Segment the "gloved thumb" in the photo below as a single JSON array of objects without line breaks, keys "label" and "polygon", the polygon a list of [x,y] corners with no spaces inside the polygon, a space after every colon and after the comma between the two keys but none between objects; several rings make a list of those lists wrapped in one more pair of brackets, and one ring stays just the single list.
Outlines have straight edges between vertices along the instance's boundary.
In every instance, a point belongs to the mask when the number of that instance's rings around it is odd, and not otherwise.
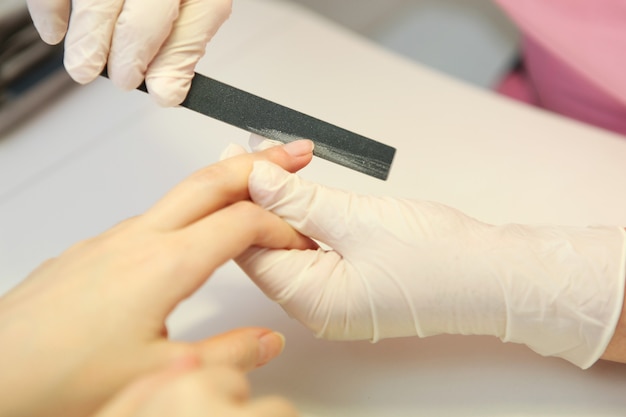
[{"label": "gloved thumb", "polygon": [[[368,208],[373,202],[365,196],[326,187],[306,181],[274,164],[264,161],[254,162],[254,167],[249,179],[249,191],[252,201],[282,218],[301,233],[326,244],[346,255],[351,247],[355,247],[354,243],[358,243],[362,246],[362,234],[368,234],[367,219],[362,219],[363,215],[373,214]],[[359,227],[351,227],[357,223]]]}]

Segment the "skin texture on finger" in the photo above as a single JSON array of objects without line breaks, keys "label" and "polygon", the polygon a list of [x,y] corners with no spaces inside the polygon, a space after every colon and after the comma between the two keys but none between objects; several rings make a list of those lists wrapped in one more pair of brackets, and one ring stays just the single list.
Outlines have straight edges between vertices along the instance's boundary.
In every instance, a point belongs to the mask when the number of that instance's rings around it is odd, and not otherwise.
[{"label": "skin texture on finger", "polygon": [[114,28],[108,60],[108,75],[112,82],[118,87],[125,90],[131,90],[137,88],[143,81],[149,64],[157,54],[170,33],[175,22],[179,15],[179,1],[160,1],[126,0]]},{"label": "skin texture on finger", "polygon": [[231,0],[181,0],[180,5],[180,14],[171,32],[148,67],[146,75],[146,84],[148,91],[161,106],[172,106],[180,104],[185,98],[190,87],[196,65],[205,52],[207,44],[212,38],[222,24],[230,15],[232,7]]},{"label": "skin texture on finger", "polygon": [[232,417],[252,416],[257,417],[297,417],[297,411],[289,402],[279,397],[266,397],[249,402],[250,386],[243,373],[232,368],[222,367],[188,367],[186,368],[170,368],[144,377],[132,383],[101,409],[94,417],[204,417],[209,416]]},{"label": "skin texture on finger", "polygon": [[[88,415],[131,380],[166,365],[182,351],[178,348],[173,349],[162,333],[165,319],[175,306],[206,281],[217,266],[254,244],[284,247],[309,245],[308,241],[279,218],[247,201],[237,203],[214,212],[205,208],[202,201],[192,214],[183,213],[186,217],[179,228],[160,230],[157,222],[144,221],[143,215],[121,223],[99,236],[77,243],[30,275],[21,285],[4,297],[0,312],[0,334],[2,340],[20,341],[0,364],[10,382],[2,391],[15,391],[25,394],[10,396],[11,403],[0,404],[0,415],[4,406],[24,404],[23,397],[33,391],[50,400],[26,401],[28,408],[12,415],[63,415],[68,417]],[[269,159],[283,160],[283,165],[296,169],[311,159],[310,151],[300,158],[286,152],[286,146],[267,150],[276,154]],[[220,197],[211,195],[221,184],[218,176],[203,189],[212,198],[216,198],[221,206]],[[36,379],[13,362],[33,367],[38,370]],[[198,193],[179,194],[193,203],[198,198]],[[247,191],[247,179],[245,174],[237,185]],[[250,161],[245,164],[249,170],[256,156],[242,155]],[[46,346],[46,355],[41,354],[41,346]],[[182,350],[183,354],[196,352]]]},{"label": "skin texture on finger", "polygon": [[281,397],[265,397],[252,401],[249,407],[250,415],[256,417],[298,417],[299,414],[292,404],[283,398]]},{"label": "skin texture on finger", "polygon": [[57,44],[61,42],[67,32],[70,12],[70,0],[27,0],[27,6],[34,24],[43,41],[49,44]]},{"label": "skin texture on finger", "polygon": [[162,370],[156,371],[139,378],[127,386],[110,401],[96,413],[93,417],[119,417],[134,416],[141,406],[153,396],[155,391],[183,373],[196,369],[200,366],[199,362],[193,359],[184,359]]},{"label": "skin texture on finger", "polygon": [[174,188],[162,199],[144,214],[142,221],[146,221],[158,230],[170,230],[184,227],[209,214],[234,202],[248,199],[248,178],[255,160],[268,160],[291,172],[295,172],[308,164],[312,160],[313,143],[309,141],[298,141],[300,144],[293,142],[289,145],[303,145],[306,149],[300,150],[298,155],[290,155],[286,146],[275,147],[259,153],[245,154],[230,158],[210,166],[195,173]]},{"label": "skin texture on finger", "polygon": [[232,330],[192,344],[183,344],[183,349],[194,348],[194,354],[200,357],[204,366],[232,366],[245,372],[255,369],[266,364],[281,354],[284,348],[285,342],[284,336],[266,328],[251,327]]},{"label": "skin texture on finger", "polygon": [[123,7],[123,0],[83,0],[74,2],[65,43],[65,49],[64,64],[70,76],[78,83],[85,84],[94,80],[103,70],[107,61],[116,20]]},{"label": "skin texture on finger", "polygon": [[133,417],[164,417],[177,416],[186,417],[223,416],[236,415],[234,411],[241,408],[248,400],[250,393],[250,386],[243,372],[227,367],[206,367],[177,375],[156,389],[151,397],[145,401]]},{"label": "skin texture on finger", "polygon": [[241,201],[225,208],[176,233],[175,241],[176,253],[180,254],[176,268],[178,278],[176,286],[172,286],[170,281],[154,282],[151,292],[159,293],[165,291],[160,297],[169,299],[169,306],[172,310],[176,304],[196,291],[217,268],[229,260],[235,258],[252,245],[264,247],[287,249],[310,249],[318,247],[313,241],[299,233],[277,216],[264,210],[250,202]]}]

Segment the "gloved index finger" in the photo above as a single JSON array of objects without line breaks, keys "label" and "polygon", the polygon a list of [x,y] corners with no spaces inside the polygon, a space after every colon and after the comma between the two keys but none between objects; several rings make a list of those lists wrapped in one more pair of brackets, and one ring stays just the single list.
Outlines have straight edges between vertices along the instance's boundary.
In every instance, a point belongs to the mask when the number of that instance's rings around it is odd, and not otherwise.
[{"label": "gloved index finger", "polygon": [[362,247],[362,241],[368,237],[369,228],[378,224],[377,211],[372,208],[373,201],[363,200],[357,195],[353,193],[321,186],[304,180],[287,172],[274,164],[260,161],[255,164],[249,179],[249,192],[253,202],[281,217],[301,233],[326,244],[345,255],[351,248]]},{"label": "gloved index finger", "polygon": [[49,44],[57,44],[62,41],[67,31],[70,13],[70,0],[27,0],[27,6],[35,27],[43,41]]},{"label": "gloved index finger", "polygon": [[[180,104],[187,96],[196,65],[205,52],[207,44],[230,14],[231,0],[195,0],[180,2],[180,13],[171,31],[148,66],[146,76],[146,86],[152,97],[162,106],[172,106]],[[185,51],[184,55],[180,51]]]},{"label": "gloved index finger", "polygon": [[126,90],[137,88],[144,80],[148,66],[157,54],[168,37],[179,14],[180,1],[159,1],[125,0],[119,18],[116,23],[111,41],[111,47],[108,59],[108,76],[116,86]]},{"label": "gloved index finger", "polygon": [[74,2],[71,14],[71,18],[65,42],[65,65],[68,72],[75,81],[85,84],[94,80],[102,71],[106,65],[108,59],[113,33],[117,19],[122,9],[124,0],[83,0]]}]

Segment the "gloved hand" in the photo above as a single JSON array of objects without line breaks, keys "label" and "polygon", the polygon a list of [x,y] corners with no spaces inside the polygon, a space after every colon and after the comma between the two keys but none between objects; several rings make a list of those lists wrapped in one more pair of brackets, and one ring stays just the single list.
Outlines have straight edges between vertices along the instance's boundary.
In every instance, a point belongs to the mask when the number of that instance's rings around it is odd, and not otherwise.
[{"label": "gloved hand", "polygon": [[100,74],[108,61],[108,75],[115,85],[126,90],[136,89],[145,79],[148,90],[160,105],[169,106],[180,104],[187,95],[195,66],[204,53],[206,45],[229,15],[231,10],[231,0],[27,0],[32,19],[43,40],[51,44],[58,44],[66,35],[64,63],[68,72],[78,83],[90,83]]},{"label": "gloved hand", "polygon": [[513,225],[493,226],[477,221],[452,208],[437,203],[358,195],[309,183],[271,163],[257,161],[249,180],[249,192],[253,201],[280,216],[299,232],[329,246],[331,250],[274,250],[251,248],[236,260],[240,266],[267,295],[320,337],[337,340],[379,339],[392,337],[455,334],[494,335],[505,341],[523,343],[541,355],[562,357],[583,368],[591,366],[603,353],[612,336],[620,314],[624,291],[625,231],[616,227],[572,228]]}]

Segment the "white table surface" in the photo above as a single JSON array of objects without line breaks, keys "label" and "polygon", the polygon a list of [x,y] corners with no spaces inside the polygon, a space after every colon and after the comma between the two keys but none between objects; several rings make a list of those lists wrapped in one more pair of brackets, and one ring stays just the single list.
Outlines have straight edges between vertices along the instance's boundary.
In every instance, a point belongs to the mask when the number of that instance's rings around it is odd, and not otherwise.
[{"label": "white table surface", "polygon": [[[445,77],[389,53],[289,3],[267,0],[236,0],[233,15],[210,46],[197,71],[399,148],[388,182],[380,181],[316,158],[301,174],[317,182],[360,192],[437,200],[490,223],[523,222],[579,225],[596,224],[626,225],[626,142],[624,138],[525,107]],[[270,365],[251,374],[254,394],[279,393],[291,399],[305,416],[626,416],[626,366],[602,362],[585,372],[561,360],[539,357],[521,345],[503,344],[494,338],[450,336],[351,343],[319,341],[268,300],[231,262],[219,270],[201,290],[177,309],[168,323],[173,337],[191,340],[245,325],[266,325],[284,333],[289,341],[285,353]],[[201,167],[216,161],[221,151],[231,142],[247,144],[248,133],[183,109],[159,109],[144,93],[117,91],[108,80],[98,80],[88,86],[72,89],[27,123],[0,139],[0,293],[7,291],[46,258],[57,255],[72,243],[100,232],[126,218],[143,211],[181,179]]]}]

